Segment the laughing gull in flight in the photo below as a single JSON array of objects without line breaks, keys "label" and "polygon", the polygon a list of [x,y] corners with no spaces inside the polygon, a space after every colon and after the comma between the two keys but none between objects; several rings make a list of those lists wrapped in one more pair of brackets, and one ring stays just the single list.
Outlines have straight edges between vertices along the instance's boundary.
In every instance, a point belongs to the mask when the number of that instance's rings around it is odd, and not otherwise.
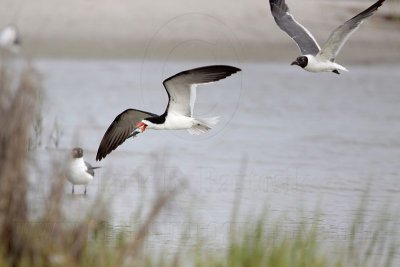
[{"label": "laughing gull in flight", "polygon": [[109,127],[103,137],[97,152],[96,160],[100,161],[119,146],[127,139],[145,131],[146,129],[163,130],[186,130],[193,135],[198,135],[209,131],[218,121],[218,117],[208,118],[193,118],[193,110],[196,97],[196,86],[200,84],[212,83],[225,78],[239,71],[236,67],[221,65],[205,66],[181,72],[165,80],[163,84],[166,90],[169,99],[167,107],[164,113],[159,116],[155,114],[135,109],[128,109],[118,115]]},{"label": "laughing gull in flight", "polygon": [[18,52],[18,48],[21,43],[19,34],[16,26],[12,24],[6,26],[0,30],[0,50],[12,51],[13,52]]},{"label": "laughing gull in flight", "polygon": [[321,49],[312,34],[303,26],[295,20],[293,16],[289,13],[289,9],[284,0],[269,0],[272,14],[278,26],[290,36],[297,44],[303,56],[299,56],[291,65],[297,65],[310,72],[333,72],[340,75],[339,70],[347,71],[347,69],[339,64],[335,63],[335,59],[340,50],[352,33],[358,29],[363,20],[375,13],[385,0],[380,0],[371,6],[335,29],[330,35],[328,39]]},{"label": "laughing gull in flight", "polygon": [[84,161],[83,156],[83,149],[79,147],[75,147],[77,148],[73,148],[71,154],[72,158],[69,165],[67,178],[71,182],[72,186],[72,194],[74,194],[74,185],[84,185],[85,187],[84,193],[86,196],[87,190],[86,186],[89,182],[93,180],[94,174],[94,169],[100,168],[102,167],[95,167],[91,166],[88,162]]}]

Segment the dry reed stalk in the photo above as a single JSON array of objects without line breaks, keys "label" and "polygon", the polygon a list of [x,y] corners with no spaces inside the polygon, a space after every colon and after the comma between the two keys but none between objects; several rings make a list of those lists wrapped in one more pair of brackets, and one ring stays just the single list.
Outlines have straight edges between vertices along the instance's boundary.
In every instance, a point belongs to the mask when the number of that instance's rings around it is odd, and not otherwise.
[{"label": "dry reed stalk", "polygon": [[27,222],[27,199],[28,181],[27,174],[28,146],[30,134],[34,113],[36,109],[37,85],[32,69],[28,68],[21,73],[19,79],[19,85],[13,89],[13,73],[4,64],[0,68],[0,178],[0,242],[12,265],[16,265],[26,250],[27,245],[24,238],[24,232],[21,228]]}]

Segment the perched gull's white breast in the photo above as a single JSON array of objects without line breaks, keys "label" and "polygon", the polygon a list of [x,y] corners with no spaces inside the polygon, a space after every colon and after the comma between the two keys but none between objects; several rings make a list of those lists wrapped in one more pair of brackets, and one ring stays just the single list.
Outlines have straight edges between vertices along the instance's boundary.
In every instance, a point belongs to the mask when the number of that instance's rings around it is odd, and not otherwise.
[{"label": "perched gull's white breast", "polygon": [[17,37],[17,34],[14,28],[10,27],[7,27],[1,31],[0,34],[0,46],[3,47],[11,47],[14,43]]},{"label": "perched gull's white breast", "polygon": [[68,174],[68,179],[71,183],[75,185],[80,184],[87,185],[93,178],[94,177],[87,172],[87,167],[84,161],[82,156],[82,158],[77,158],[72,160],[69,167]]}]

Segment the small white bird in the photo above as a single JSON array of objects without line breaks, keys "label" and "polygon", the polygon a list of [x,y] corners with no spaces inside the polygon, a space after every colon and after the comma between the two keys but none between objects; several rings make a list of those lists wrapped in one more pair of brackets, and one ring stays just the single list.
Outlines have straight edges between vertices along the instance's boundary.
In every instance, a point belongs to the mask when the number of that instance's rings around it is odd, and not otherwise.
[{"label": "small white bird", "polygon": [[21,43],[20,35],[16,26],[12,24],[6,26],[0,30],[0,50],[2,50],[14,52],[18,52],[19,47]]},{"label": "small white bird", "polygon": [[295,20],[293,16],[289,13],[289,9],[284,0],[271,0],[269,1],[272,14],[278,26],[290,36],[297,44],[302,53],[303,54],[290,64],[293,65],[297,65],[310,72],[333,72],[340,75],[339,70],[343,71],[347,71],[347,69],[339,64],[335,63],[335,59],[340,50],[352,33],[356,31],[363,21],[365,19],[375,13],[378,8],[382,5],[385,0],[380,0],[371,6],[335,29],[330,35],[328,39],[321,49],[312,34],[303,26]]},{"label": "small white bird", "polygon": [[100,168],[102,167],[92,167],[89,163],[84,161],[83,156],[83,149],[79,147],[75,147],[77,148],[73,148],[71,154],[72,158],[69,165],[67,178],[72,185],[72,194],[74,194],[74,185],[85,185],[84,195],[88,192],[86,187],[89,182],[93,180],[94,174],[94,169]]},{"label": "small white bird", "polygon": [[166,90],[169,99],[167,107],[164,113],[160,116],[147,112],[134,109],[128,109],[117,116],[107,130],[103,137],[99,146],[96,158],[99,161],[104,158],[127,139],[145,131],[146,129],[163,130],[187,130],[190,134],[197,135],[207,132],[218,122],[218,117],[208,118],[193,118],[193,110],[196,97],[196,85],[202,84],[211,83],[225,78],[239,71],[236,67],[221,65],[215,65],[197,68],[181,72],[165,80],[163,84]]}]

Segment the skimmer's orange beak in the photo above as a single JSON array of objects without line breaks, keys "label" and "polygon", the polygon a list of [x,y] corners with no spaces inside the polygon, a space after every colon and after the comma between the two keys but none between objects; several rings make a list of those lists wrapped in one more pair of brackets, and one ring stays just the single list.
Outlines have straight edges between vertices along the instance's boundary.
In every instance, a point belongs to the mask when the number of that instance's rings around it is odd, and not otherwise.
[{"label": "skimmer's orange beak", "polygon": [[136,124],[136,128],[137,128],[139,129],[141,133],[143,133],[147,127],[147,125],[145,123],[141,122],[140,122]]}]

